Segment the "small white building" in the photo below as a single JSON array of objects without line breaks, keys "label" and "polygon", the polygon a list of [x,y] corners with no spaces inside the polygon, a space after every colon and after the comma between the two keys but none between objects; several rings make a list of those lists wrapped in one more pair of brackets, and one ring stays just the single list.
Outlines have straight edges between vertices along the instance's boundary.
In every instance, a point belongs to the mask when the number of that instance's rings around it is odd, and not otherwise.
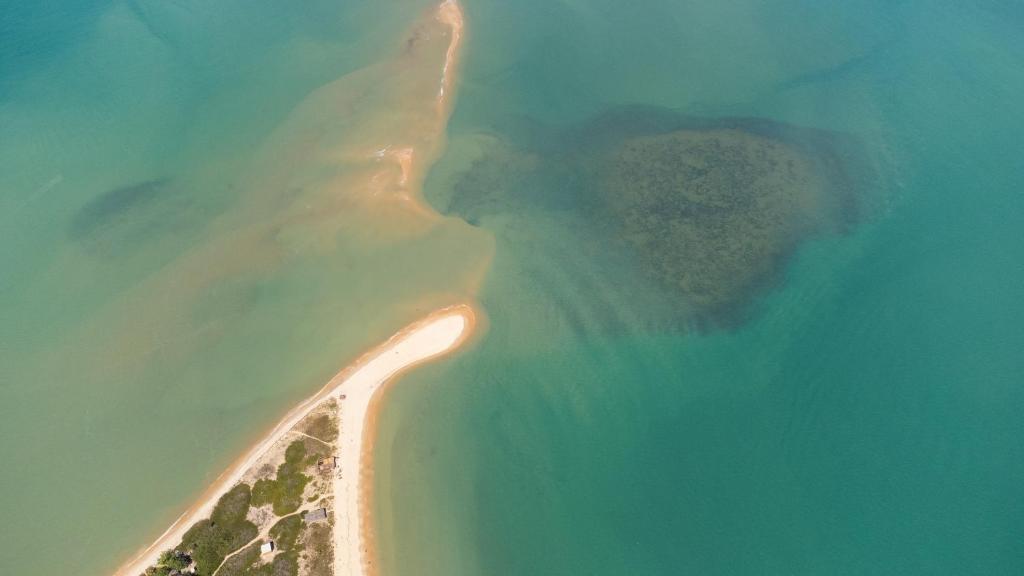
[{"label": "small white building", "polygon": [[275,548],[275,544],[273,541],[269,541],[262,544],[260,548],[260,554],[267,554],[273,552]]}]

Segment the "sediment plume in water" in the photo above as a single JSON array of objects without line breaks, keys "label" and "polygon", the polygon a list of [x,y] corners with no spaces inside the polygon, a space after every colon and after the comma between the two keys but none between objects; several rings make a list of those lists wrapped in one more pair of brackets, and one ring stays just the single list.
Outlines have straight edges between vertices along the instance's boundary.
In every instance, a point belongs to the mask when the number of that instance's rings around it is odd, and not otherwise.
[{"label": "sediment plume in water", "polygon": [[[123,360],[132,356],[126,347],[137,346],[151,327],[167,328],[200,315],[208,329],[226,337],[231,318],[259,314],[258,286],[288,281],[290,270],[331,284],[328,290],[311,290],[324,300],[305,304],[348,310],[334,319],[342,322],[354,312],[344,303],[379,304],[389,307],[418,301],[431,293],[473,296],[489,257],[493,243],[487,234],[454,218],[440,216],[420,199],[424,174],[443,149],[445,128],[452,104],[454,75],[458,63],[451,36],[460,33],[459,12],[444,6],[430,11],[415,24],[393,57],[343,77],[311,93],[268,140],[240,185],[245,189],[238,202],[204,232],[206,239],[113,305],[101,319],[110,338],[124,339],[116,354]],[[124,189],[157,190],[162,181]],[[81,217],[82,222],[104,207],[98,204]],[[400,281],[409,288],[402,290],[383,289]],[[155,298],[162,304],[155,309],[150,305]],[[379,295],[391,291],[395,299]]]},{"label": "sediment plume in water", "polygon": [[[423,13],[392,53],[311,93],[267,139],[236,186],[235,202],[199,233],[182,254],[122,293],[108,299],[107,304],[13,374],[56,389],[72,374],[77,387],[103,389],[103,399],[87,400],[75,410],[60,405],[60,413],[78,414],[64,424],[71,430],[91,428],[98,433],[91,453],[67,455],[69,467],[78,457],[119,470],[118,483],[136,487],[169,473],[162,453],[190,454],[190,467],[173,473],[198,491],[218,468],[297,400],[322,386],[347,360],[433,309],[473,301],[494,250],[489,233],[435,212],[420,198],[424,175],[443,149],[455,91],[461,23],[459,11],[447,3]],[[87,250],[98,236],[117,240],[131,213],[115,213],[125,199],[142,211],[178,182],[154,181],[125,187],[87,207],[71,226],[72,250]],[[108,524],[105,510],[137,510],[153,536],[168,519],[154,517],[152,495],[132,492],[118,495],[90,494],[87,516]],[[114,423],[98,418],[112,402],[134,407]],[[127,466],[120,437],[149,454]],[[100,486],[104,478],[81,477],[79,490]],[[159,426],[153,426],[153,413],[163,413]]]}]

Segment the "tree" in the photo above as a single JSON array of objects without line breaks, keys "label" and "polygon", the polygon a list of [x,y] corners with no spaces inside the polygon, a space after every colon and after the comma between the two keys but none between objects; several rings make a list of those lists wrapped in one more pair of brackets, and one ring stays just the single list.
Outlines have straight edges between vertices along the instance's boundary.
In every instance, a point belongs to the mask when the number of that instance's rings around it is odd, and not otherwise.
[{"label": "tree", "polygon": [[167,550],[160,555],[158,563],[171,569],[183,570],[189,566],[192,562],[192,560],[188,555],[176,550]]}]

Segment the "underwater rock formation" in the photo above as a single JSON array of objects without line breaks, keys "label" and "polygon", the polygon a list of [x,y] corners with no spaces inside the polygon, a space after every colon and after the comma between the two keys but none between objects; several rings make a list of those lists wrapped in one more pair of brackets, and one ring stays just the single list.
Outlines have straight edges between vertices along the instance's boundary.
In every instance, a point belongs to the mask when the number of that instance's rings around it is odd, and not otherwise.
[{"label": "underwater rock formation", "polygon": [[82,238],[112,224],[115,221],[131,211],[151,203],[168,190],[171,183],[170,178],[161,178],[136,183],[112,189],[103,193],[86,204],[77,212],[70,224],[70,235],[75,238]]},{"label": "underwater rock formation", "polygon": [[820,227],[826,186],[803,153],[781,142],[736,129],[682,130],[660,135],[626,138],[607,155],[596,182],[602,202],[621,239],[634,250],[642,270],[653,279],[682,294],[688,304],[703,316],[725,313],[775,276],[781,263],[804,235]]},{"label": "underwater rock formation", "polygon": [[450,197],[437,198],[440,209],[487,228],[490,216],[524,229],[539,217],[565,222],[565,233],[555,240],[548,231],[534,235],[538,242],[557,242],[552,251],[576,245],[579,257],[606,257],[609,274],[605,281],[630,285],[622,289],[633,291],[643,282],[666,301],[675,318],[661,318],[655,323],[709,327],[735,327],[748,318],[757,299],[780,280],[789,259],[803,242],[822,234],[846,232],[864,217],[866,203],[865,191],[876,185],[874,172],[856,141],[845,135],[751,118],[694,119],[663,109],[632,107],[615,110],[569,129],[555,130],[538,125],[505,139],[491,134],[466,137],[462,165],[450,172],[440,171],[438,188],[448,190]]}]

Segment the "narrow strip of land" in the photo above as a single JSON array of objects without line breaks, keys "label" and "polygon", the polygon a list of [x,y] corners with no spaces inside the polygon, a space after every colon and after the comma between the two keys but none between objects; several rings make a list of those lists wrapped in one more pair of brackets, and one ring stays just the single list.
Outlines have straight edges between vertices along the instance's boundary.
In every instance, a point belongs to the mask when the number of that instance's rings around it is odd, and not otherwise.
[{"label": "narrow strip of land", "polygon": [[463,341],[473,323],[472,311],[466,306],[438,316],[393,345],[383,354],[376,356],[348,378],[344,386],[345,398],[339,400],[341,414],[339,435],[340,471],[334,475],[335,519],[335,576],[364,576],[372,572],[373,552],[368,540],[369,499],[365,497],[369,488],[366,484],[370,477],[367,459],[373,446],[364,438],[373,431],[368,430],[368,417],[373,409],[374,398],[384,384],[400,372],[423,361],[440,355],[453,349]]},{"label": "narrow strip of land", "polygon": [[373,396],[387,381],[413,366],[444,354],[456,348],[468,337],[474,324],[475,314],[469,306],[461,305],[442,309],[400,331],[385,343],[369,352],[331,379],[322,390],[293,409],[258,443],[218,478],[194,505],[185,512],[154,542],[117,570],[114,576],[137,576],[156,563],[161,552],[176,546],[189,528],[196,522],[208,517],[219,498],[239,482],[250,468],[279,440],[287,434],[304,418],[323,403],[332,399],[340,403],[343,415],[339,443],[341,450],[341,471],[335,478],[335,575],[363,574],[363,543],[365,535],[360,532],[361,502],[358,496],[364,488],[358,472],[365,463],[362,452],[367,418]]},{"label": "narrow strip of land", "polygon": [[[209,517],[219,498],[231,490],[264,455],[302,420],[328,400],[336,400],[340,414],[340,434],[337,442],[339,463],[331,487],[334,495],[334,576],[368,576],[373,573],[374,552],[369,515],[369,460],[371,449],[373,400],[387,381],[410,367],[454,349],[468,336],[474,324],[474,312],[469,306],[462,305],[440,310],[404,330],[335,376],[321,391],[292,410],[257,444],[218,478],[194,505],[183,514],[152,544],[115,572],[115,576],[136,576],[157,562],[160,553],[178,545],[184,535],[196,522]],[[463,36],[463,14],[457,0],[446,0],[425,15],[430,20],[420,24],[436,39],[440,28],[448,28],[448,41],[440,74],[438,94],[425,103],[436,108],[436,120],[425,134],[411,133],[410,142],[398,141],[374,153],[373,158],[393,157],[402,169],[394,183],[375,172],[366,186],[371,191],[380,186],[391,186],[398,190],[419,189],[425,169],[436,155],[452,105],[456,84],[456,73]],[[418,72],[424,65],[399,70],[416,80],[439,81]],[[433,53],[426,49],[422,54],[429,56]]]}]

